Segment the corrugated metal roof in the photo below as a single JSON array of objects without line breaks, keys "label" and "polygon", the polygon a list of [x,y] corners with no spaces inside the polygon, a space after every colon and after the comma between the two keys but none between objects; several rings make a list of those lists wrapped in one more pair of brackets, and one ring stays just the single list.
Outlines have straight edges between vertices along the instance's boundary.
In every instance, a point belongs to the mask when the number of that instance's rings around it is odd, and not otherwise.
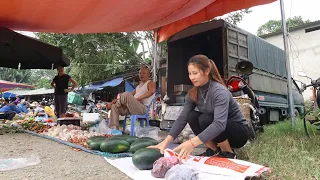
[{"label": "corrugated metal roof", "polygon": [[53,94],[54,93],[54,89],[48,89],[42,88],[40,89],[32,90],[26,93],[25,95],[40,95],[49,94]]},{"label": "corrugated metal roof", "polygon": [[29,91],[31,90],[19,90],[15,89],[13,90],[6,91],[4,92],[9,92],[13,94],[20,95],[22,95],[28,92]]},{"label": "corrugated metal roof", "polygon": [[11,90],[6,92],[12,92],[10,93],[16,94],[21,96],[28,95],[37,95],[52,94],[54,93],[54,89],[53,89],[39,88],[41,89],[29,90]]}]

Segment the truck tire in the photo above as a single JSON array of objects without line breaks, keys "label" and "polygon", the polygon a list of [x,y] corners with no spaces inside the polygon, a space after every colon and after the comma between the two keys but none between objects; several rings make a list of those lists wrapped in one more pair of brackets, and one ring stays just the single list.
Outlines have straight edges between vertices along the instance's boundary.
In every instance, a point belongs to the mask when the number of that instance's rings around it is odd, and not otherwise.
[{"label": "truck tire", "polygon": [[249,139],[250,141],[254,141],[256,138],[256,133],[254,129],[252,121],[251,122],[251,123],[249,127]]},{"label": "truck tire", "polygon": [[296,109],[294,109],[294,113],[295,117],[300,117],[300,114],[298,110]]}]

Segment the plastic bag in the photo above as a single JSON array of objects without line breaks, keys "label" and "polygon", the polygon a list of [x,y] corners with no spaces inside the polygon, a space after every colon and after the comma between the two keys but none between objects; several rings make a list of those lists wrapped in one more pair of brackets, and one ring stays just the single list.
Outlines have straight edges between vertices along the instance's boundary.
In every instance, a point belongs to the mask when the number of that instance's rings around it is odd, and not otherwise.
[{"label": "plastic bag", "polygon": [[168,180],[198,180],[199,176],[199,173],[191,168],[191,166],[182,164],[180,164],[173,166],[165,175],[165,179]]},{"label": "plastic bag", "polygon": [[91,132],[96,132],[102,134],[111,134],[111,130],[113,129],[108,128],[105,121],[101,121],[98,125],[97,127],[92,127],[88,130]]},{"label": "plastic bag", "polygon": [[36,165],[40,163],[41,162],[39,157],[37,155],[33,154],[32,153],[31,157],[27,158],[4,159],[0,159],[0,171],[7,171],[22,168],[29,166]]},{"label": "plastic bag", "polygon": [[158,178],[164,178],[165,176],[165,175],[170,168],[178,164],[181,164],[180,160],[175,156],[171,156],[173,157],[163,157],[154,162],[152,171],[151,172],[152,176]]},{"label": "plastic bag", "polygon": [[141,137],[149,137],[154,139],[159,140],[158,133],[160,129],[157,127],[144,127],[144,128],[137,126],[136,129],[136,136]]}]

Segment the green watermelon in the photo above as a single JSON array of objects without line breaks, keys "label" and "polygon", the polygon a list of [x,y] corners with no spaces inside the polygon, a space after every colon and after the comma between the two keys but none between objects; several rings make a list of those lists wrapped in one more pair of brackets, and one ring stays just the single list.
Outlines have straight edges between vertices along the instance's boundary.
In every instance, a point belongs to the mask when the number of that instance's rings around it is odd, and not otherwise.
[{"label": "green watermelon", "polygon": [[159,149],[149,148],[144,148],[135,152],[132,158],[132,163],[133,161],[134,166],[140,170],[149,170],[153,168],[153,166],[154,162],[164,156],[160,153]]},{"label": "green watermelon", "polygon": [[130,143],[125,140],[117,139],[107,139],[102,142],[100,146],[101,151],[105,152],[114,153],[120,153],[128,151],[130,147]]}]

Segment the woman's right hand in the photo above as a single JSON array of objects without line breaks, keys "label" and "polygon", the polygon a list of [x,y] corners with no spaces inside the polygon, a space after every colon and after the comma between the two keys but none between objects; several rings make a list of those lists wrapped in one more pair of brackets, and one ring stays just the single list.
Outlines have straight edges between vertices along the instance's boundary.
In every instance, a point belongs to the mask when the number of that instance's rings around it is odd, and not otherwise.
[{"label": "woman's right hand", "polygon": [[161,154],[164,154],[164,149],[166,149],[168,145],[168,143],[164,141],[162,141],[162,142],[158,144],[153,146],[149,146],[148,148],[152,148],[159,149]]}]

